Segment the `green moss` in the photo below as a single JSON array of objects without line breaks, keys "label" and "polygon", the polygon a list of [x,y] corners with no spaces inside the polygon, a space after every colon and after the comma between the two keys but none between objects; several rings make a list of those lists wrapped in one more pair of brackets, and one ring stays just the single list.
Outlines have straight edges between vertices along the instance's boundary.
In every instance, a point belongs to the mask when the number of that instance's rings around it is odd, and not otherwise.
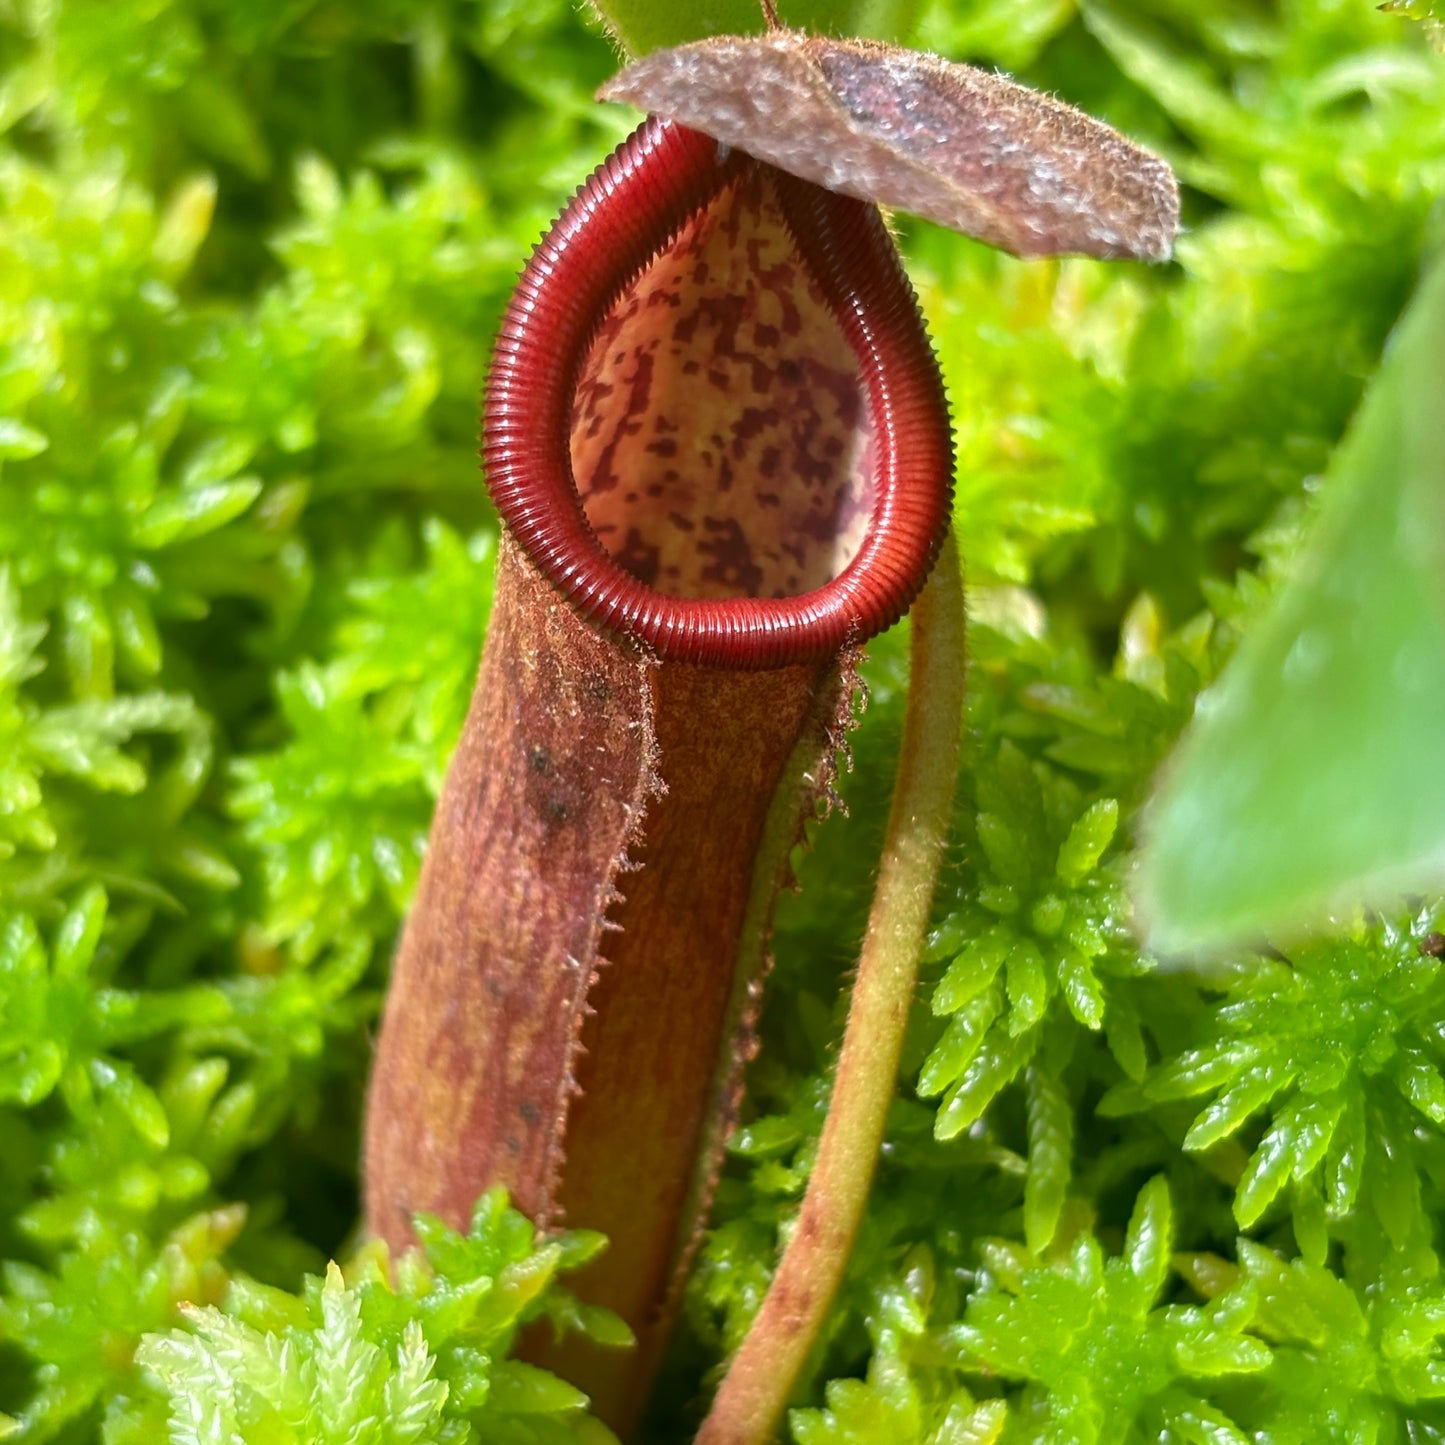
[{"label": "green moss", "polygon": [[[496,317],[528,246],[626,124],[589,101],[613,57],[564,5],[83,0],[0,7],[0,1275],[0,1425],[22,1440],[526,1440],[603,1439],[570,1386],[504,1360],[522,1318],[609,1331],[554,1284],[596,1241],[546,1244],[490,1196],[467,1238],[428,1229],[435,1278],[405,1270],[390,1289],[375,1256],[353,1250],[360,1099],[387,963],[485,632],[495,527],[476,477],[476,402]],[[797,1442],[1429,1440],[1445,1434],[1441,1222],[1445,1201],[1445,985],[1425,939],[1445,916],[1429,899],[1382,918],[1345,916],[1316,940],[1235,951],[1204,972],[1164,968],[1136,946],[1127,888],[1152,775],[1236,645],[1291,573],[1325,473],[1423,267],[1445,185],[1444,75],[1422,26],[1358,0],[1247,3],[933,0],[918,19],[926,42],[1073,98],[1167,153],[1184,179],[1187,231],[1171,267],[1023,264],[907,221],[903,239],[943,359],[959,429],[959,527],[971,585],[970,732],[951,855],[879,1181],[843,1296],[791,1418]],[[808,1174],[902,716],[903,652],[897,635],[875,646],[845,817],[823,827],[782,916],[762,1050],[659,1410],[658,1438],[676,1438],[709,1369],[747,1327]]]},{"label": "green moss", "polygon": [[103,1431],[111,1445],[145,1445],[169,1425],[173,1439],[299,1442],[319,1438],[396,1445],[425,1440],[457,1445],[482,1440],[531,1445],[604,1445],[615,1437],[586,1415],[586,1396],[540,1369],[504,1359],[522,1322],[543,1317],[617,1344],[631,1337],[617,1318],[582,1306],[554,1285],[557,1273],[582,1265],[605,1245],[600,1236],[569,1232],[538,1249],[530,1221],[509,1208],[504,1192],[493,1190],[479,1199],[466,1237],[424,1217],[418,1227],[427,1265],[410,1256],[398,1266],[395,1286],[383,1249],[375,1246],[352,1266],[349,1280],[333,1262],[324,1280],[310,1276],[297,1296],[233,1282],[225,1310],[190,1303],[180,1311],[186,1327],[145,1337],[135,1359],[155,1387],[133,1401],[113,1397]]}]

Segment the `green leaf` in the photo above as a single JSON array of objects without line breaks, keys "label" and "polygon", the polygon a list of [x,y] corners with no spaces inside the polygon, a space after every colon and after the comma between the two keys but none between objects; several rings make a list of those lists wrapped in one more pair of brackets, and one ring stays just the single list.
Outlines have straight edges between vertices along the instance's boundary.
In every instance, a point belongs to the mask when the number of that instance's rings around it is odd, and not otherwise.
[{"label": "green leaf", "polygon": [[133,536],[139,544],[148,548],[165,547],[203,535],[234,519],[250,507],[262,490],[262,483],[253,477],[200,485],[169,494],[157,500],[134,525]]},{"label": "green leaf", "polygon": [[1002,1000],[997,989],[991,989],[973,998],[954,1015],[947,1029],[924,1063],[918,1083],[919,1094],[926,1098],[939,1094],[959,1077],[970,1064],[1002,1007]]},{"label": "green leaf", "polygon": [[1234,1133],[1254,1113],[1265,1106],[1293,1077],[1295,1070],[1289,1062],[1282,1061],[1248,1069],[1204,1111],[1196,1118],[1184,1140],[1184,1148],[1194,1150],[1203,1150]]},{"label": "green leaf", "polygon": [[1290,1104],[1267,1132],[1252,1156],[1238,1187],[1234,1212],[1242,1228],[1252,1227],[1292,1175],[1299,1181],[1316,1167],[1328,1148],[1342,1113],[1342,1103],[1337,1099],[1303,1099]]},{"label": "green leaf", "polygon": [[1071,1172],[1074,1112],[1070,1095],[1053,1072],[1034,1065],[1025,1074],[1029,1151],[1024,1203],[1025,1239],[1030,1250],[1037,1255],[1052,1242],[1058,1225]]},{"label": "green leaf", "polygon": [[935,1121],[935,1136],[942,1140],[952,1139],[975,1123],[998,1095],[1013,1079],[1032,1055],[1039,1041],[1037,1029],[1017,1036],[995,1027],[987,1036],[964,1070],[958,1082],[949,1094]]},{"label": "green leaf", "polygon": [[1438,264],[1426,278],[1328,476],[1324,507],[1292,579],[1204,703],[1155,803],[1137,884],[1139,908],[1153,947],[1170,952],[1213,946],[1256,932],[1296,930],[1361,901],[1386,902],[1402,892],[1445,885],[1445,772],[1438,767],[1439,739],[1445,735],[1445,579],[1439,566],[1438,543],[1445,531],[1445,272]]},{"label": "green leaf", "polygon": [[1010,952],[1012,940],[1006,929],[995,928],[970,942],[949,967],[934,994],[931,1007],[936,1015],[944,1016],[954,1014],[969,1003],[991,984]]},{"label": "green leaf", "polygon": [[1094,972],[1091,960],[1077,949],[1066,948],[1060,958],[1058,970],[1061,989],[1072,1015],[1087,1028],[1097,1031],[1104,1022],[1106,1005],[1103,991]]},{"label": "green leaf", "polygon": [[1073,824],[1058,853],[1057,874],[1068,886],[1076,886],[1094,869],[1114,836],[1119,820],[1118,800],[1107,798],[1094,803]]},{"label": "green leaf", "polygon": [[1144,1302],[1151,1305],[1162,1290],[1169,1271],[1170,1254],[1174,1236],[1173,1208],[1167,1181],[1162,1177],[1156,1177],[1147,1184],[1138,1197],[1129,1224],[1124,1247],[1124,1258],[1131,1273],[1138,1282]]},{"label": "green leaf", "polygon": [[1047,1001],[1047,977],[1042,957],[1036,944],[1030,939],[1021,939],[1010,952],[1006,965],[1006,988],[1010,1007],[1008,1023],[1011,1035],[1021,1034],[1034,1027],[1044,1014]]}]

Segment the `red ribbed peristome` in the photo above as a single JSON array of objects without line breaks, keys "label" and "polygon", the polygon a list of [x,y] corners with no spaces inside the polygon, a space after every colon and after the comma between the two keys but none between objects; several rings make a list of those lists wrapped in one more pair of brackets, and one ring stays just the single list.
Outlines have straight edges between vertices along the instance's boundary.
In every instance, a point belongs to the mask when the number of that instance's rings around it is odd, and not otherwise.
[{"label": "red ribbed peristome", "polygon": [[632,639],[663,658],[713,667],[767,668],[826,658],[887,628],[905,612],[927,577],[949,519],[952,466],[949,420],[939,373],[911,287],[877,209],[767,168],[786,222],[812,282],[819,288],[857,360],[876,449],[872,520],[857,552],[833,580],[797,596],[705,598],[668,595],[643,583],[606,552],[586,519],[572,469],[568,434],[580,366],[606,311],[684,225],[748,167],[763,165],[673,123],[650,118],[594,173],[534,253],[502,322],[484,407],[483,454],[489,493],[526,555],[580,614],[612,633]]}]

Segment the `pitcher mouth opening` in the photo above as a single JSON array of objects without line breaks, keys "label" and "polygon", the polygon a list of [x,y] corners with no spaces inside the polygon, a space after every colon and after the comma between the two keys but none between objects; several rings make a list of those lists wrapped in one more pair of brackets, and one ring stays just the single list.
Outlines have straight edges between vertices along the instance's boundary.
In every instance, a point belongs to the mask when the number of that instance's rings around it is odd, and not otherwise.
[{"label": "pitcher mouth opening", "polygon": [[877,633],[902,616],[926,578],[948,523],[953,456],[948,415],[933,351],[895,248],[874,206],[825,191],[672,123],[649,118],[594,174],[535,252],[501,327],[484,414],[484,461],[491,497],[524,552],[583,616],[664,658],[708,666],[764,668],[821,659]]}]

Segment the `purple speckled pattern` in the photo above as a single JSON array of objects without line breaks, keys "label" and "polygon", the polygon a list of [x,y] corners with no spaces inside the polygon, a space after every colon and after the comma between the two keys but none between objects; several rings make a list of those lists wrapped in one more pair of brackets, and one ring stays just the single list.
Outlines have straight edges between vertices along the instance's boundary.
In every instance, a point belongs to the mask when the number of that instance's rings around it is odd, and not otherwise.
[{"label": "purple speckled pattern", "polygon": [[586,515],[601,544],[638,580],[667,595],[682,597],[793,597],[835,578],[860,547],[874,504],[876,462],[872,423],[857,361],[790,235],[766,168],[748,167],[698,214],[613,304],[582,366],[572,416],[571,461]]}]

